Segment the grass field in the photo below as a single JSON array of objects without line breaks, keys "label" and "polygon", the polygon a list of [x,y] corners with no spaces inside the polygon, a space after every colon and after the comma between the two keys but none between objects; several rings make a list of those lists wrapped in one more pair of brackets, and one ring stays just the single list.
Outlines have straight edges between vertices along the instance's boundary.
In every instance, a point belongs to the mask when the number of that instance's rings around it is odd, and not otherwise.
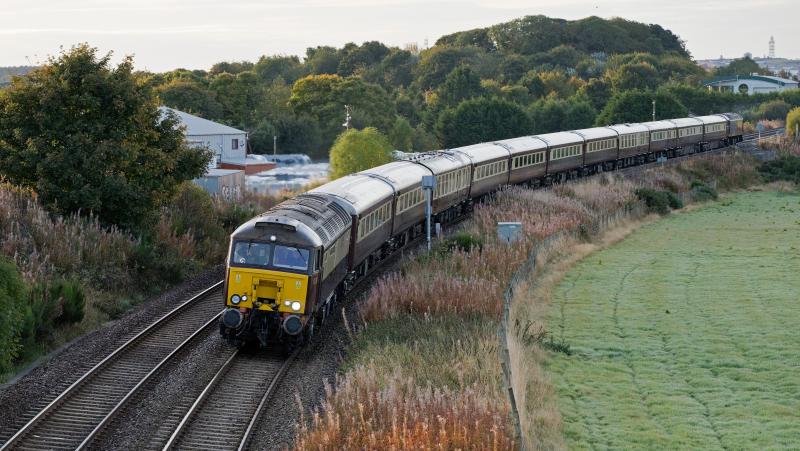
[{"label": "grass field", "polygon": [[623,241],[576,264],[557,287],[546,323],[553,334],[571,345],[573,355],[553,354],[546,366],[558,396],[566,443],[572,449],[800,449],[800,218],[800,195],[774,192],[739,193],[698,210],[671,216],[643,227]]}]

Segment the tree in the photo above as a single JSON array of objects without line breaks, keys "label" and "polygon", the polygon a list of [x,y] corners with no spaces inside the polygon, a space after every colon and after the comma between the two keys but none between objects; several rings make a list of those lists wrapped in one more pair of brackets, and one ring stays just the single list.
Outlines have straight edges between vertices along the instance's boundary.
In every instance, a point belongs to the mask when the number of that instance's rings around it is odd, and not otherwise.
[{"label": "tree", "polygon": [[641,90],[655,89],[659,83],[659,75],[657,70],[651,65],[642,61],[641,63],[627,64],[622,65],[612,76],[612,82],[615,90],[619,91],[632,90],[636,89]]},{"label": "tree", "polygon": [[733,75],[749,75],[755,73],[765,75],[769,75],[770,71],[759,66],[753,59],[746,55],[745,57],[731,61],[727,66],[717,68],[714,72],[716,76]]},{"label": "tree", "polygon": [[625,91],[614,95],[598,116],[595,122],[596,126],[602,126],[620,123],[639,122],[646,122],[652,120],[652,101],[656,100],[656,119],[660,120],[688,116],[688,110],[681,102],[667,92],[661,91],[656,93],[637,91]]},{"label": "tree", "polygon": [[421,90],[434,89],[444,82],[445,78],[457,67],[463,65],[468,64],[475,59],[478,53],[478,48],[462,47],[450,47],[436,46],[423,52],[417,65],[414,70],[417,84]]},{"label": "tree", "polygon": [[174,79],[167,83],[158,87],[155,91],[164,105],[183,111],[191,113],[210,120],[218,120],[222,118],[222,105],[216,100],[216,96],[203,85],[196,81],[189,79]]},{"label": "tree", "polygon": [[116,68],[110,65],[111,55],[98,56],[97,49],[82,44],[49,60],[45,65],[13,83],[0,98],[0,174],[13,183],[34,189],[42,202],[51,209],[62,213],[93,212],[104,222],[129,227],[139,224],[169,198],[178,184],[202,175],[210,158],[210,153],[187,147],[176,117],[161,114],[153,91],[133,76],[133,60],[127,56]]},{"label": "tree", "polygon": [[359,128],[370,126],[386,132],[394,125],[396,114],[394,105],[385,90],[379,86],[371,83],[366,83],[357,77],[343,78],[336,75],[314,75],[300,79],[293,85],[290,103],[296,114],[308,116],[317,120],[322,134],[323,146],[328,147],[340,132],[345,118],[345,105],[350,106],[352,117],[352,126]]},{"label": "tree", "polygon": [[455,108],[445,110],[441,115],[437,123],[437,129],[442,145],[449,148],[489,141],[504,139],[521,136],[530,133],[531,127],[530,119],[524,110],[516,104],[500,99],[493,99],[480,98],[464,101]]},{"label": "tree", "polygon": [[768,120],[782,120],[788,116],[792,106],[782,100],[774,100],[762,104],[758,109],[758,113],[760,118]]},{"label": "tree", "polygon": [[274,125],[277,133],[277,146],[279,153],[300,153],[309,154],[311,157],[319,159],[327,156],[327,149],[323,140],[318,121],[307,116],[301,115],[288,114],[280,117],[276,120]]},{"label": "tree", "polygon": [[481,79],[467,66],[461,66],[452,71],[438,89],[438,98],[442,105],[449,107],[458,105],[461,101],[480,96],[484,94],[484,90],[481,85]]},{"label": "tree", "polygon": [[253,71],[257,73],[262,80],[266,82],[272,82],[277,79],[281,78],[288,83],[292,83],[303,75],[304,67],[297,56],[286,56],[277,55],[273,56],[262,56],[255,65]]},{"label": "tree", "polygon": [[328,46],[319,46],[315,48],[310,47],[306,49],[306,56],[305,61],[311,73],[316,75],[323,74],[336,74],[341,58],[341,56],[336,48]]},{"label": "tree", "polygon": [[578,94],[586,97],[595,109],[601,110],[612,96],[612,90],[611,85],[606,79],[592,78],[578,90]]},{"label": "tree", "polygon": [[402,117],[398,117],[388,136],[390,142],[395,149],[407,152],[411,150],[413,141],[414,131],[407,120]]},{"label": "tree", "polygon": [[338,136],[330,152],[331,180],[387,163],[392,161],[391,153],[392,147],[385,135],[372,127],[368,127],[362,130],[350,129],[345,131]]},{"label": "tree", "polygon": [[788,136],[789,136],[796,140],[800,137],[797,133],[800,129],[800,107],[792,109],[787,115],[786,120],[786,128]]}]

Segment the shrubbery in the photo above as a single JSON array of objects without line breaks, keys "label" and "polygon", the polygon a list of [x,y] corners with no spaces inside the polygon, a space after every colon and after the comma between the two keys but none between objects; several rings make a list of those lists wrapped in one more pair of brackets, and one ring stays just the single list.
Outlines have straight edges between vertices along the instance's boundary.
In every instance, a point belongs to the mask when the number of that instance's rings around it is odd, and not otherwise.
[{"label": "shrubbery", "polygon": [[789,181],[800,185],[800,156],[787,154],[781,156],[775,160],[765,162],[760,166],[759,171],[763,176],[767,182],[782,181]]},{"label": "shrubbery", "polygon": [[648,211],[662,215],[665,215],[669,213],[671,209],[679,209],[683,207],[683,202],[676,194],[670,191],[661,191],[649,188],[640,188],[635,191],[635,193],[640,200],[644,201],[648,209]]}]

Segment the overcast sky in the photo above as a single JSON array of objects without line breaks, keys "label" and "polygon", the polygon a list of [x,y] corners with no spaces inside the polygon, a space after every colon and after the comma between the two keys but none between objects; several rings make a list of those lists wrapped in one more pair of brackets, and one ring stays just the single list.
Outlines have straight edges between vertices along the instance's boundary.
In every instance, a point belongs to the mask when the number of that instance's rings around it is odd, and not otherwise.
[{"label": "overcast sky", "polygon": [[390,45],[402,46],[415,41],[422,47],[426,37],[431,45],[442,35],[536,14],[572,19],[595,15],[607,18],[617,16],[642,22],[659,24],[682,37],[695,58],[737,57],[749,51],[758,56],[767,54],[769,35],[775,35],[777,56],[800,58],[800,33],[796,25],[800,12],[800,0],[487,0],[457,1],[451,0],[0,0],[0,66],[33,64],[78,42],[88,42],[104,51],[113,50],[116,55],[134,54],[137,68],[162,71],[180,67],[206,69],[219,60],[256,60],[262,54],[304,54],[306,47],[378,40]]}]

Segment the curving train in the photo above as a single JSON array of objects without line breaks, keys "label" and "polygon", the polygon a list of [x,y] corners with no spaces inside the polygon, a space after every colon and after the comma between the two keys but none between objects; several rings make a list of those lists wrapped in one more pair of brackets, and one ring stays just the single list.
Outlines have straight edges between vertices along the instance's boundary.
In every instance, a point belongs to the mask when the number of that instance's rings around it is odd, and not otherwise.
[{"label": "curving train", "polygon": [[733,113],[603,127],[522,137],[421,154],[340,178],[284,202],[240,226],[231,236],[224,290],[225,309],[220,322],[221,335],[235,345],[257,341],[262,347],[278,343],[291,349],[303,343],[332,311],[332,306],[380,261],[424,234],[426,196],[422,186],[422,176],[434,176],[436,181],[432,196],[432,221],[446,223],[468,212],[476,200],[509,184],[547,185],[587,175],[732,145],[742,140],[742,117]]}]

